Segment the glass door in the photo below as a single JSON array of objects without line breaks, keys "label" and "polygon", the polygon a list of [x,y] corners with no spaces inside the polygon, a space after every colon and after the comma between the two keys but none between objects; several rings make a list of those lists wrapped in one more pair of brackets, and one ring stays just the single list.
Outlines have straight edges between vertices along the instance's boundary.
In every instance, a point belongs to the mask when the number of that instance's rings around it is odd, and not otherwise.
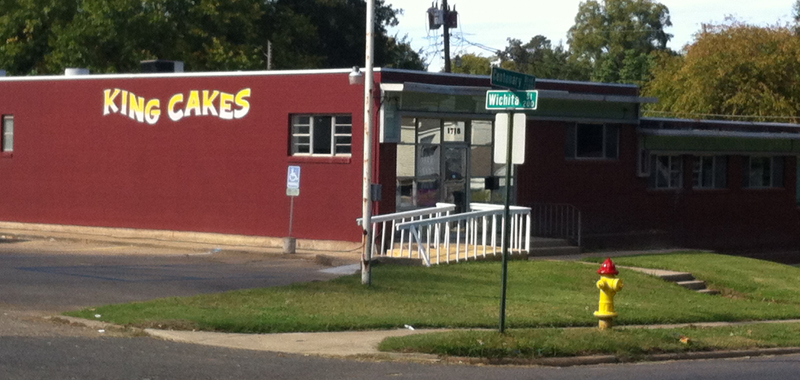
[{"label": "glass door", "polygon": [[443,172],[442,201],[448,203],[452,203],[456,205],[456,212],[463,212],[468,210],[468,195],[467,157],[468,147],[464,146],[446,146],[443,151],[444,156],[442,161],[443,165],[442,174]]}]

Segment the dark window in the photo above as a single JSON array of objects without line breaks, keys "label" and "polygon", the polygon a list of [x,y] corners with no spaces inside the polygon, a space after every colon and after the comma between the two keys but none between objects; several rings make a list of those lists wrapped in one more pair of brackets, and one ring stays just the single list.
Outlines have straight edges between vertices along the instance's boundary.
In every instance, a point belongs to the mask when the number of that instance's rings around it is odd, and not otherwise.
[{"label": "dark window", "polygon": [[694,157],[693,170],[693,188],[727,188],[727,156],[700,156]]},{"label": "dark window", "polygon": [[743,186],[747,188],[776,188],[784,186],[783,180],[784,162],[784,157],[752,156],[744,159],[744,181]]},{"label": "dark window", "polygon": [[565,154],[566,158],[575,159],[587,158],[588,159],[615,159],[618,157],[619,135],[619,128],[613,125],[595,124],[575,124],[567,128],[566,135],[566,139]]},{"label": "dark window", "polygon": [[653,155],[651,162],[651,170],[649,187],[657,189],[676,189],[682,187],[683,168],[682,163],[682,157],[677,155]]}]

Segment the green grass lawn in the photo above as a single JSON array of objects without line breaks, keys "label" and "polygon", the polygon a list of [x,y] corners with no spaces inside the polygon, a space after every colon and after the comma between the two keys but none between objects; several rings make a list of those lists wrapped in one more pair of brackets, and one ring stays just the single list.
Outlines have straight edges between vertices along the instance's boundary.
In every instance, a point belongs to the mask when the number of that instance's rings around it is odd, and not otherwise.
[{"label": "green grass lawn", "polygon": [[674,329],[618,329],[603,331],[594,328],[575,328],[571,329],[557,328],[509,330],[504,335],[494,331],[459,331],[388,338],[381,343],[380,349],[384,351],[415,352],[443,355],[491,358],[524,358],[557,357],[603,354],[611,354],[623,358],[635,359],[648,354],[668,353],[777,347],[795,347],[800,345],[800,323],[768,324],[764,323],[739,326],[704,328],[690,327]]},{"label": "green grass lawn", "polygon": [[[498,325],[500,286],[500,262],[486,262],[438,266],[430,268],[383,265],[373,267],[373,287],[361,286],[359,274],[329,281],[299,284],[284,287],[246,290],[182,298],[170,298],[127,304],[102,306],[66,314],[93,319],[99,313],[102,320],[125,325],[258,333],[308,331],[328,331],[399,328],[407,324],[415,327],[494,328]],[[620,276],[625,282],[625,288],[616,296],[617,324],[639,324],[800,318],[800,269],[748,259],[696,253],[692,254],[619,258],[620,264],[688,270],[717,288],[724,288],[735,297],[708,296],[684,289],[674,284],[633,271],[621,269]],[[507,326],[511,328],[593,326],[598,322],[592,313],[597,307],[599,292],[595,287],[598,266],[569,262],[546,262],[512,261],[509,265]]]},{"label": "green grass lawn", "polygon": [[[612,259],[616,264],[621,265],[691,272],[695,277],[706,282],[709,287],[720,290],[727,296],[779,303],[800,304],[800,268],[754,259],[708,253],[686,252],[655,255],[620,257]],[[598,264],[603,260],[597,259]]]}]

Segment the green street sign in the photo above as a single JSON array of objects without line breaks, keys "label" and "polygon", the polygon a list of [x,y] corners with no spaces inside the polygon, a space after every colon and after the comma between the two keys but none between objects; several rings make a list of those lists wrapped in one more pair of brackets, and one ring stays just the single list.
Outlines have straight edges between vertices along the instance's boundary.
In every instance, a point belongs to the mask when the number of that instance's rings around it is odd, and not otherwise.
[{"label": "green street sign", "polygon": [[530,90],[535,88],[536,80],[535,76],[525,74],[503,69],[496,67],[492,67],[491,78],[491,83],[493,86],[504,87],[515,90]]},{"label": "green street sign", "polygon": [[538,90],[526,91],[516,91],[494,90],[489,90],[486,94],[486,110],[493,110],[515,109],[520,110],[537,110]]}]

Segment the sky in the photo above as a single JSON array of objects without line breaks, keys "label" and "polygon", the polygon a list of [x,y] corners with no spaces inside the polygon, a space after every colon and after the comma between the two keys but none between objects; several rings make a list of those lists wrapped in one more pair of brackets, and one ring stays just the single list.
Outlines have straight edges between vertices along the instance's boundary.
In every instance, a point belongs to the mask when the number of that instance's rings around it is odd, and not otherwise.
[{"label": "sky", "polygon": [[[537,35],[544,35],[556,45],[560,41],[566,45],[567,31],[573,25],[581,0],[448,0],[448,5],[458,11],[458,28],[451,31],[451,57],[461,53],[472,53],[491,57],[494,50],[501,50],[507,46],[507,38],[516,38],[525,43]],[[667,45],[674,50],[679,50],[693,41],[693,35],[698,31],[703,23],[722,23],[728,15],[747,23],[763,26],[790,22],[794,0],[663,0],[659,2],[668,7],[672,25],[664,30],[674,36]],[[431,0],[384,0],[394,8],[403,10],[403,15],[399,16],[399,25],[389,30],[391,35],[406,36],[414,50],[422,49],[427,53],[439,52],[428,56],[429,71],[440,71],[443,65],[442,54],[442,30],[428,30],[426,10],[432,6]]]}]

